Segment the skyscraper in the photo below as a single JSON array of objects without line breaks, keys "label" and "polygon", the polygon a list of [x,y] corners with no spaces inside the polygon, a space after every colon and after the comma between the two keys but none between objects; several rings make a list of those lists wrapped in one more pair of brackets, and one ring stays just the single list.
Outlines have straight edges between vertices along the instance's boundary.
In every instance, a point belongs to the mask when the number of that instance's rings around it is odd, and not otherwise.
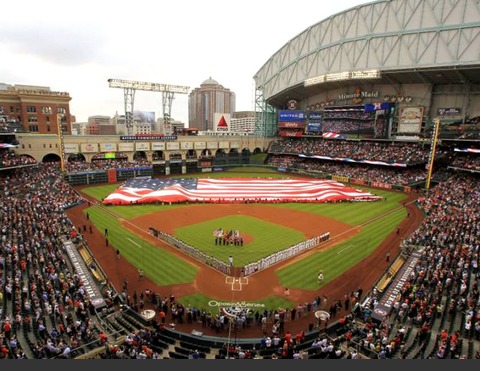
[{"label": "skyscraper", "polygon": [[227,114],[228,118],[235,110],[235,93],[231,92],[230,89],[225,88],[216,81],[210,77],[201,84],[199,88],[195,88],[189,95],[189,128],[195,128],[201,131],[215,131],[215,118],[219,114]]}]

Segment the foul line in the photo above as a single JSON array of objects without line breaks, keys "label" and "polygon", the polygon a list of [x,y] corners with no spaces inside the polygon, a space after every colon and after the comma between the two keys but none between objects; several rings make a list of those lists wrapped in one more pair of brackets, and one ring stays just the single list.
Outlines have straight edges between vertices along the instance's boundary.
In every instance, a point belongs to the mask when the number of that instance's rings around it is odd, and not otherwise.
[{"label": "foul line", "polygon": [[352,247],[355,247],[355,245],[351,244],[353,245],[350,245],[343,249],[337,252],[337,255],[346,250]]},{"label": "foul line", "polygon": [[128,240],[139,247],[140,249],[141,247],[141,245],[140,245],[131,239],[127,237]]}]

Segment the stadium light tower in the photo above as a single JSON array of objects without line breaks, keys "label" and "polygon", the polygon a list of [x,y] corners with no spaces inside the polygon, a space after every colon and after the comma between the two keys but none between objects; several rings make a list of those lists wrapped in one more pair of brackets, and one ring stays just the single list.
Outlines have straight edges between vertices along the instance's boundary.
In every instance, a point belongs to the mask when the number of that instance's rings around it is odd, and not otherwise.
[{"label": "stadium light tower", "polygon": [[190,88],[186,86],[164,84],[148,82],[134,81],[118,79],[108,79],[109,87],[114,88],[124,88],[125,121],[127,130],[127,134],[131,134],[134,120],[133,116],[135,92],[137,90],[160,92],[162,93],[162,113],[164,121],[167,125],[170,125],[171,109],[175,93],[188,94]]}]

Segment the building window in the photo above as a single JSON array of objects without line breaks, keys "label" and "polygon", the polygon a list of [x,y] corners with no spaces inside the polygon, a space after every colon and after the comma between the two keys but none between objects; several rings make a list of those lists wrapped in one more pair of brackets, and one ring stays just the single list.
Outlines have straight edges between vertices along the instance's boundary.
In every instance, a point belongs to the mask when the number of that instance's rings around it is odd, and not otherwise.
[{"label": "building window", "polygon": [[36,107],[34,106],[27,106],[26,109],[27,113],[36,113]]},{"label": "building window", "polygon": [[15,113],[15,107],[14,106],[10,106],[10,113]]},{"label": "building window", "polygon": [[50,125],[47,125],[47,132],[50,132],[51,130],[51,129]]},{"label": "building window", "polygon": [[29,124],[31,122],[37,122],[38,120],[36,116],[28,116],[28,120]]},{"label": "building window", "polygon": [[0,114],[4,114],[4,107],[2,106],[0,106]]},{"label": "building window", "polygon": [[45,106],[43,107],[42,108],[42,113],[45,114],[52,114],[52,108],[49,106]]},{"label": "building window", "polygon": [[31,144],[28,145],[29,149],[33,148],[31,146]]},{"label": "building window", "polygon": [[49,124],[50,122],[50,117],[48,116],[46,116],[46,123]]},{"label": "building window", "polygon": [[38,126],[39,125],[30,125],[29,127],[29,131],[32,132],[37,132],[39,131]]},{"label": "building window", "polygon": [[58,114],[66,114],[66,109],[62,107],[60,107],[56,110],[58,110]]}]

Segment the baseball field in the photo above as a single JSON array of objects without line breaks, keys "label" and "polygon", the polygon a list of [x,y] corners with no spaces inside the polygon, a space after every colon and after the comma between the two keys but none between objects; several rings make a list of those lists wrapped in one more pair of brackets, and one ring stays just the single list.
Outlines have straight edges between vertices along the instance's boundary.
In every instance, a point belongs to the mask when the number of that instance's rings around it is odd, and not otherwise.
[{"label": "baseball field", "polygon": [[[69,211],[71,219],[78,225],[88,223],[94,227],[94,233],[85,236],[96,258],[118,289],[126,279],[140,290],[146,287],[165,296],[173,295],[184,305],[210,309],[212,301],[255,303],[266,308],[292,307],[310,301],[320,293],[342,297],[366,282],[380,278],[378,272],[387,269],[384,257],[387,251],[395,256],[402,237],[414,228],[413,218],[407,217],[413,209],[412,197],[403,193],[376,189],[368,189],[372,194],[381,196],[383,200],[371,202],[305,203],[258,204],[254,203],[103,206],[99,201],[115,190],[119,184],[83,187],[81,191],[89,201],[88,205]],[[151,226],[165,232],[224,262],[231,256],[237,268],[318,235],[329,232],[330,239],[303,253],[245,278],[230,277],[191,257],[151,235]],[[292,177],[292,175],[263,169],[241,168],[217,173],[209,173],[208,177],[238,177],[241,170],[241,178],[278,177]],[[238,230],[244,239],[244,245],[216,245],[213,232],[220,227],[226,230]],[[144,269],[145,279],[137,283],[136,274],[138,268]],[[319,283],[317,277],[321,270],[325,279]],[[289,289],[289,295],[285,296],[285,288]],[[116,258],[117,249],[121,260]]]}]

